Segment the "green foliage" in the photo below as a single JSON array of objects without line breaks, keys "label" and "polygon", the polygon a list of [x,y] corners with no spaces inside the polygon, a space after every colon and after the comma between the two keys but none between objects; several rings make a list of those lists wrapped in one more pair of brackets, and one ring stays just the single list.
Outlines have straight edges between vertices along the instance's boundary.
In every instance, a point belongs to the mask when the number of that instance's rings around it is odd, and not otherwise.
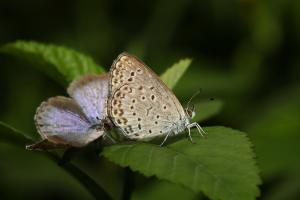
[{"label": "green foliage", "polygon": [[288,175],[288,177],[283,180],[283,181],[267,192],[267,193],[264,199],[269,200],[284,200],[297,199],[299,195],[300,176],[296,174],[292,174],[294,175]]},{"label": "green foliage", "polygon": [[177,83],[182,76],[190,65],[191,64],[191,60],[189,59],[183,59],[173,65],[169,68],[161,75],[161,79],[168,87],[172,89]]},{"label": "green foliage", "polygon": [[[257,186],[260,182],[250,142],[244,133],[229,128],[221,127],[212,127],[204,129],[208,134],[208,138],[200,138],[199,134],[192,131],[196,144],[193,144],[184,138],[164,147],[160,147],[149,143],[119,144],[104,148],[103,155],[110,160],[123,167],[129,166],[132,170],[140,172],[146,176],[155,176],[161,180],[166,180],[171,182],[157,182],[152,184],[149,190],[153,195],[160,196],[163,194],[163,190],[175,190],[186,198],[191,199],[195,198],[196,194],[202,192],[212,199],[254,199],[259,193]],[[102,73],[104,70],[95,64],[90,57],[81,54],[72,50],[52,45],[47,45],[34,42],[19,41],[19,42],[8,44],[2,47],[1,51],[20,57],[25,58],[39,64],[39,68],[57,79],[62,78],[64,82],[68,82],[82,75],[89,73]],[[118,191],[110,188],[104,190],[98,185],[104,186],[93,179],[74,165],[69,164],[61,166],[64,169],[83,185],[88,191],[96,197],[105,196],[109,198],[106,191],[110,191],[110,195],[117,199],[117,195],[111,195],[111,191]],[[164,82],[172,89],[178,82],[191,63],[191,59],[183,59],[169,68],[161,77]],[[219,112],[222,106],[222,102],[217,100],[215,101],[205,101],[196,103],[197,114],[195,120],[200,121],[205,120]],[[31,139],[22,133],[1,122],[2,131],[1,140],[8,140],[13,143],[17,141],[23,145]],[[57,162],[58,158],[56,154],[50,153],[46,153],[47,157]],[[139,193],[138,191],[134,194],[133,198],[138,198]],[[111,177],[108,173],[106,177]],[[102,173],[104,177],[107,174]]]},{"label": "green foliage", "polygon": [[219,113],[222,108],[223,104],[224,103],[220,100],[211,100],[209,101],[202,101],[195,104],[195,108],[196,114],[194,118],[193,117],[193,121],[203,121],[208,119]]},{"label": "green foliage", "polygon": [[299,197],[300,175],[299,171],[300,165],[299,154],[300,156],[300,144],[299,146],[300,136],[299,132],[300,128],[299,118],[300,120],[300,86],[290,86],[281,90],[277,90],[271,95],[263,101],[262,106],[255,109],[253,114],[250,118],[244,128],[250,133],[249,136],[254,142],[257,155],[257,161],[261,171],[262,176],[266,182],[270,182],[276,178],[280,177],[280,182],[274,185],[266,191],[264,199],[269,200],[297,199]]},{"label": "green foliage", "polygon": [[196,192],[202,192],[212,199],[254,199],[259,193],[257,186],[260,182],[259,176],[257,175],[258,171],[253,157],[254,155],[251,149],[251,144],[244,133],[223,127],[211,127],[204,130],[210,135],[205,139],[197,137],[195,132],[194,137],[196,144],[192,144],[187,140],[181,140],[162,148],[156,145],[143,143],[114,145],[110,147],[106,147],[102,154],[112,161],[124,167],[128,166],[135,171],[139,171],[146,176],[156,176],[161,179],[165,179],[174,183],[180,184]]},{"label": "green foliage", "polygon": [[299,121],[300,117],[300,87],[297,87],[279,92],[273,97],[265,102],[265,106],[257,111],[257,115],[253,116],[252,122],[250,124],[247,128],[250,133],[250,137],[255,141],[256,146],[256,150],[259,154],[258,161],[262,171],[263,176],[268,177],[272,177],[278,173],[288,171],[299,171],[300,165],[299,154],[300,156],[300,145],[299,147],[300,136],[299,132],[294,130],[300,130],[300,125]]},{"label": "green foliage", "polygon": [[13,55],[19,58],[23,58],[32,62],[40,69],[44,71],[48,74],[54,78],[64,82],[66,81],[69,82],[85,74],[95,73],[99,73],[104,72],[104,69],[96,64],[91,57],[88,56],[71,49],[65,47],[54,45],[49,45],[36,42],[32,41],[31,42],[23,41],[18,41],[16,42],[7,44],[2,47],[0,51]]},{"label": "green foliage", "polygon": [[[183,104],[198,90],[203,89],[195,102],[197,110],[194,121],[200,122],[201,127],[220,124],[245,131],[251,140],[263,181],[260,200],[294,200],[300,197],[300,166],[299,162],[300,146],[299,122],[300,60],[299,54],[300,46],[300,1],[293,0],[265,1],[221,1],[217,0],[207,1],[166,0],[162,1],[67,1],[61,4],[50,0],[40,1],[30,0],[26,2],[4,0],[0,2],[0,51],[7,54],[0,54],[0,73],[1,105],[0,120],[9,123],[0,125],[0,199],[48,199],[52,197],[63,199],[95,199],[85,187],[65,170],[57,165],[57,161],[47,157],[47,153],[26,151],[24,147],[24,143],[31,143],[30,136],[35,138],[39,137],[34,128],[33,117],[36,108],[43,100],[56,95],[66,95],[64,88],[56,83],[60,82],[65,87],[73,78],[64,64],[54,60],[65,56],[49,55],[25,48],[29,41],[22,41],[24,47],[14,47],[18,38],[25,40],[31,39],[64,45],[87,53],[107,70],[118,54],[123,51],[131,52],[147,63],[156,72],[164,72],[168,64],[186,57],[194,59],[192,65],[184,74],[174,88],[174,92]],[[80,150],[72,159],[72,163],[91,178],[114,199],[204,199],[208,198],[181,185],[153,177],[149,178],[121,167],[107,160],[104,156],[99,157],[90,146]],[[211,97],[224,101],[223,107],[207,100]],[[27,133],[29,138],[19,137],[13,127]],[[79,63],[74,59],[70,56],[70,63]],[[10,42],[11,49],[2,45]],[[37,44],[46,48],[54,45]],[[33,64],[38,70],[31,68],[29,64]],[[57,82],[49,80],[48,74]],[[76,70],[83,66],[76,64]],[[179,138],[170,138],[170,142]],[[228,177],[236,172],[231,171]],[[63,153],[58,149],[57,154]]]}]

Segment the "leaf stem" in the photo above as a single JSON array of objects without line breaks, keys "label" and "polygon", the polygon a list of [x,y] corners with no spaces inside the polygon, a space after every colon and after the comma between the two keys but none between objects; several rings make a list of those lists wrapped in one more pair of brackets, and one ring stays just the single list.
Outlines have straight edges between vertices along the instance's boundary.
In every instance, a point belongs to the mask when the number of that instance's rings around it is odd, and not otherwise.
[{"label": "leaf stem", "polygon": [[[69,162],[67,162],[63,164],[59,164],[61,160],[61,159],[56,153],[52,152],[43,152],[42,154],[47,157],[54,162],[60,167],[73,177],[75,179],[88,191],[97,199],[113,199],[107,193],[107,192],[102,189],[97,183],[97,182],[76,166],[73,164]],[[33,142],[33,140],[28,134],[24,133],[5,123],[0,121],[0,130],[1,134],[0,135],[0,139],[6,140],[13,144],[21,147],[23,145],[24,149],[26,143]]]},{"label": "leaf stem", "polygon": [[128,167],[126,167],[125,170],[124,184],[123,193],[123,200],[127,200],[131,199],[131,197],[134,187],[135,182],[134,179],[134,172]]}]

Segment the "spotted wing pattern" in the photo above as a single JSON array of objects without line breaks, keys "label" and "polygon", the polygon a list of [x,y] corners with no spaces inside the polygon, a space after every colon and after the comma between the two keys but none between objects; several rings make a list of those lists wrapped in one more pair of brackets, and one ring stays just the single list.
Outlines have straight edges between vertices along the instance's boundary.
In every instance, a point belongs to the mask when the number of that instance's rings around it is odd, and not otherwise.
[{"label": "spotted wing pattern", "polygon": [[110,116],[113,122],[125,136],[132,139],[147,140],[160,135],[164,135],[174,131],[176,129],[181,129],[186,119],[185,113],[181,105],[176,97],[159,78],[156,74],[149,69],[144,63],[133,56],[123,52],[113,63],[110,73],[110,91],[109,106],[108,108]]}]

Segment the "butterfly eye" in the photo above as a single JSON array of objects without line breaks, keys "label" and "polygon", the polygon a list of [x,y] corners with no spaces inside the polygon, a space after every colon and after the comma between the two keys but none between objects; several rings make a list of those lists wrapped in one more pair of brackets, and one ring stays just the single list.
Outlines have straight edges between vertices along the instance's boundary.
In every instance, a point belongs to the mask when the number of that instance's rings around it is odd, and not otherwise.
[{"label": "butterfly eye", "polygon": [[186,113],[189,119],[190,117],[191,119],[192,114],[191,110],[188,108],[186,109]]},{"label": "butterfly eye", "polygon": [[193,111],[192,114],[191,118],[195,118],[194,117],[196,113],[197,112]]},{"label": "butterfly eye", "polygon": [[186,111],[186,113],[189,118],[193,118],[195,115],[195,106],[192,104],[191,106],[187,107],[185,111]]}]

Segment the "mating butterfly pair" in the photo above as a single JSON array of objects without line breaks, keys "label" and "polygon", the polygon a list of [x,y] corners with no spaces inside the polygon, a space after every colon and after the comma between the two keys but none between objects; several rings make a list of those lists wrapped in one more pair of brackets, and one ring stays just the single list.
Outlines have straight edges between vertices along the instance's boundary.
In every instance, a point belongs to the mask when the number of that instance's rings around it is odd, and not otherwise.
[{"label": "mating butterfly pair", "polygon": [[[160,79],[156,74],[141,61],[135,57],[126,53],[121,53],[113,63],[109,74],[101,75],[87,75],[71,83],[67,91],[71,98],[59,96],[51,98],[47,101],[42,103],[38,108],[35,117],[35,122],[37,130],[43,140],[44,145],[46,140],[53,146],[65,146],[82,147],[102,136],[109,135],[107,125],[111,128],[117,128],[118,132],[128,139],[147,141],[158,136],[165,136],[162,145],[171,134],[175,135],[187,128],[191,139],[190,129],[195,126],[201,135],[205,133],[196,122],[190,124],[190,119],[195,115],[194,111],[188,108],[184,109],[174,94]],[[41,143],[26,146],[29,149],[39,148]]]}]

